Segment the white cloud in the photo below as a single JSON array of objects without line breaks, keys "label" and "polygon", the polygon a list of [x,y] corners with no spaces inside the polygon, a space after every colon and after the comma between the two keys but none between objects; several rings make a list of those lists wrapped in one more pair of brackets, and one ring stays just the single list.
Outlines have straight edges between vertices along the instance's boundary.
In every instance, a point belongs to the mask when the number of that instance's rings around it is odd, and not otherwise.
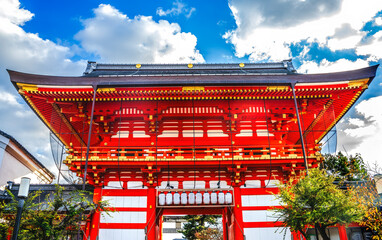
[{"label": "white cloud", "polygon": [[30,20],[34,15],[35,14],[33,14],[27,10],[23,9],[20,8],[20,2],[17,0],[5,0],[1,2],[0,7],[0,18],[2,19],[18,25],[23,25],[25,22]]},{"label": "white cloud", "polygon": [[379,17],[375,18],[375,24],[381,26],[382,26],[382,17]]},{"label": "white cloud", "polygon": [[53,162],[49,148],[49,131],[42,122],[25,103],[13,87],[5,70],[6,68],[19,71],[23,71],[32,73],[62,75],[80,75],[84,70],[86,65],[85,61],[74,62],[69,59],[72,57],[71,49],[67,47],[57,44],[49,40],[40,38],[38,34],[25,32],[22,27],[25,22],[31,20],[34,14],[25,9],[21,9],[19,1],[15,0],[3,0],[0,5],[0,114],[1,130],[13,136],[18,141],[44,164],[48,167],[53,167]]},{"label": "white cloud", "polygon": [[381,162],[380,146],[382,146],[382,108],[378,106],[382,106],[382,96],[378,96],[361,102],[355,107],[356,113],[359,115],[353,117],[349,117],[342,121],[338,125],[338,141],[348,150],[349,154],[361,153],[361,155],[367,163]]},{"label": "white cloud", "polygon": [[95,17],[84,20],[84,29],[77,34],[76,38],[81,41],[81,44],[86,51],[99,55],[102,61],[153,63],[177,63],[204,62],[203,57],[196,48],[197,39],[193,34],[181,32],[181,27],[177,24],[162,20],[156,22],[149,16],[137,16],[131,19],[110,5],[101,4],[98,8],[94,10]]},{"label": "white cloud", "polygon": [[335,72],[352,70],[361,68],[366,67],[370,66],[369,65],[367,60],[357,59],[356,61],[352,61],[345,59],[339,59],[338,61],[334,62],[329,62],[329,61],[325,59],[318,63],[314,61],[303,61],[303,63],[297,70],[298,72],[303,73],[311,73],[309,74],[318,73],[322,73]]},{"label": "white cloud", "polygon": [[[72,55],[70,48],[59,45],[49,40],[42,39],[37,34],[25,32],[18,24],[29,18],[26,17],[33,14],[27,14],[27,9],[20,12],[11,9],[10,11],[16,14],[19,13],[19,15],[8,18],[3,13],[0,19],[0,78],[5,78],[7,85],[4,80],[1,84],[2,87],[9,88],[10,84],[5,73],[4,68],[34,73],[47,74],[53,74],[66,75],[81,74],[85,67],[85,62],[73,62],[69,59]],[[12,0],[2,1],[2,11],[7,12],[4,6],[9,6],[13,7],[13,5],[8,2],[15,2]],[[18,19],[16,24],[14,19]]]},{"label": "white cloud", "polygon": [[173,16],[177,16],[181,14],[183,14],[187,17],[186,18],[192,17],[190,16],[197,10],[193,7],[189,8],[183,3],[179,1],[175,1],[174,3],[173,1],[173,6],[171,9],[163,10],[162,6],[158,8],[156,12],[157,15],[162,16],[169,16],[167,15]]},{"label": "white cloud", "polygon": [[382,58],[382,30],[373,35],[373,40],[369,43],[366,45],[359,46],[356,50],[357,54],[364,55],[368,54],[375,58],[376,59]]},{"label": "white cloud", "polygon": [[[365,1],[353,0],[343,0],[341,5],[339,1],[326,1],[322,3],[319,1],[293,1],[273,0],[270,5],[267,1],[231,0],[229,5],[237,24],[237,28],[231,31],[225,32],[224,38],[234,45],[237,57],[242,57],[248,55],[250,60],[255,61],[270,60],[277,61],[291,57],[290,45],[305,40],[308,42],[315,42],[327,46],[333,50],[356,48],[360,43],[365,34],[361,30],[365,23],[371,20],[382,8],[382,1],[378,0],[369,0]],[[342,29],[346,34],[338,35],[338,32]],[[302,9],[306,9],[301,13],[298,12]],[[272,10],[272,7],[277,8],[277,10]],[[283,8],[279,6],[288,5]]]},{"label": "white cloud", "polygon": [[14,106],[18,107],[19,105],[16,99],[17,99],[16,96],[13,95],[7,92],[3,91],[0,90],[0,109],[1,109],[6,106]]}]

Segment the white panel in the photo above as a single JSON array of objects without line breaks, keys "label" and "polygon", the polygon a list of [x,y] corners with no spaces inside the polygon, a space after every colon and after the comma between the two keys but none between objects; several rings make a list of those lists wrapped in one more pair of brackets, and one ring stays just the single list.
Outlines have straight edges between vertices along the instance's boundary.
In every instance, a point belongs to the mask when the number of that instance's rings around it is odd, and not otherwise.
[{"label": "white panel", "polygon": [[223,130],[208,130],[207,133],[208,137],[228,137],[229,135],[224,133]]},{"label": "white panel", "polygon": [[116,135],[112,135],[111,138],[128,138],[129,136],[129,131],[118,131]]},{"label": "white panel", "polygon": [[274,136],[274,134],[268,132],[268,130],[266,129],[257,129],[256,132],[258,137],[264,137],[268,136],[269,133],[269,137],[270,136]]},{"label": "white panel", "polygon": [[[281,228],[273,227],[269,227],[271,228],[244,228],[244,233],[246,237],[246,240],[257,240],[261,239],[278,240],[291,240],[291,234],[288,228],[286,231],[288,231],[285,233],[285,230]],[[284,239],[284,234],[285,234],[285,238]]]},{"label": "white panel", "polygon": [[178,130],[164,130],[161,135],[158,135],[158,138],[164,137],[173,138],[178,137]]},{"label": "white panel", "polygon": [[127,188],[130,189],[144,189],[148,188],[146,186],[142,187],[143,186],[143,182],[139,181],[129,181],[127,184]]},{"label": "white panel", "polygon": [[123,183],[124,182],[116,181],[110,181],[109,183],[108,181],[108,185],[103,188],[105,189],[122,189]]},{"label": "white panel", "polygon": [[[171,186],[175,189],[178,189],[179,183],[178,181],[170,181],[169,183],[170,185]],[[167,186],[168,181],[167,183],[167,181],[162,181],[160,187],[159,185],[158,189],[165,189]]]},{"label": "white panel", "polygon": [[[230,188],[230,186],[228,186],[226,181],[220,181],[220,189],[221,188]],[[210,188],[218,188],[217,184],[219,181],[210,181]]]},{"label": "white panel", "polygon": [[242,195],[242,205],[245,206],[279,206],[280,204],[274,195]]},{"label": "white panel", "polygon": [[102,223],[146,223],[146,212],[128,212],[120,211],[118,212],[109,212],[109,215],[103,212],[100,221]]},{"label": "white panel", "polygon": [[277,217],[273,215],[276,213],[266,210],[250,210],[248,211],[243,211],[243,221],[246,222],[273,222],[277,220]]},{"label": "white panel", "polygon": [[280,180],[266,180],[265,183],[266,187],[269,188],[277,188],[277,184],[281,183],[278,181]]},{"label": "white panel", "polygon": [[203,137],[203,130],[183,130],[182,135],[183,133],[183,137]]},{"label": "white panel", "polygon": [[124,205],[124,201],[123,197],[115,197],[115,202],[116,208],[118,206],[119,207],[123,207]]},{"label": "white panel", "polygon": [[246,183],[244,184],[247,186],[242,185],[244,186],[241,186],[241,188],[261,188],[261,181],[259,180],[248,180],[244,182]]},{"label": "white panel", "polygon": [[236,135],[236,137],[246,137],[251,136],[253,135],[253,131],[250,129],[242,129],[239,134]]},{"label": "white panel", "polygon": [[147,197],[142,196],[144,197],[132,196],[134,197],[126,196],[103,196],[102,198],[103,200],[107,200],[110,204],[111,207],[135,207],[140,208],[138,207],[146,208],[147,206]]},{"label": "white panel", "polygon": [[144,240],[145,236],[144,229],[100,229],[99,232],[99,240],[127,240],[125,239],[134,240]]},{"label": "white panel", "polygon": [[196,181],[195,184],[195,188],[194,185],[194,181],[183,181],[183,188],[186,189],[205,189],[205,181]]},{"label": "white panel", "polygon": [[145,134],[145,131],[133,131],[133,137],[136,138],[149,138],[150,136]]}]

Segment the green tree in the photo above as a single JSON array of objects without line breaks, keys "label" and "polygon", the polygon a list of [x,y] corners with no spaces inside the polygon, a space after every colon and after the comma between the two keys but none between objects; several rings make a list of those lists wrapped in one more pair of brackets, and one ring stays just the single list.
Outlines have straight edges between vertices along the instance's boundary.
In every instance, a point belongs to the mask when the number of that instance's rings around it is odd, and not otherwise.
[{"label": "green tree", "polygon": [[[71,236],[76,235],[80,227],[79,223],[85,220],[90,212],[104,210],[107,214],[107,203],[102,201],[96,204],[92,201],[88,199],[89,192],[77,190],[64,194],[62,187],[56,185],[56,190],[54,193],[47,195],[44,201],[38,202],[36,204],[36,198],[40,196],[41,192],[39,191],[30,194],[27,199],[24,206],[18,239],[39,240],[51,240],[62,239],[67,236]],[[17,201],[15,197],[9,192],[12,197],[12,201],[7,204],[3,204],[0,212],[0,216],[8,216],[4,219],[13,219],[9,216],[14,216],[16,213]],[[4,229],[0,226],[5,235],[9,231],[9,227]],[[8,226],[13,226],[13,220],[8,220],[7,222]]]},{"label": "green tree", "polygon": [[349,181],[353,181],[368,180],[369,178],[368,174],[367,169],[360,154],[357,154],[354,156],[351,155],[348,157],[344,155],[339,151],[336,155],[328,154],[324,155],[324,160],[322,164],[323,168],[333,175],[338,179]]},{"label": "green tree", "polygon": [[182,236],[188,240],[206,239],[217,240],[223,239],[222,234],[221,228],[218,228],[219,223],[218,221],[219,215],[188,215],[184,218],[188,221],[184,225],[182,230],[178,231],[184,235]]},{"label": "green tree", "polygon": [[[336,155],[326,155],[323,164],[324,169],[329,173],[334,175],[337,179],[347,181],[359,181],[361,182],[352,183],[351,186],[356,194],[357,195],[356,200],[360,209],[362,209],[365,213],[361,222],[360,220],[360,225],[369,228],[374,234],[373,239],[382,240],[382,213],[381,209],[382,204],[382,200],[379,196],[376,187],[376,181],[380,180],[378,176],[381,170],[376,161],[374,165],[366,167],[361,156],[357,153],[354,157],[350,155],[349,157],[345,156],[340,152]],[[368,173],[375,175],[374,182]]]},{"label": "green tree", "polygon": [[347,191],[341,190],[338,186],[333,184],[335,177],[327,174],[326,170],[314,169],[310,169],[308,175],[303,175],[298,178],[292,178],[284,185],[279,185],[280,193],[276,196],[282,204],[281,208],[274,210],[279,218],[279,221],[282,221],[285,227],[289,227],[291,231],[300,232],[307,240],[308,238],[305,232],[307,227],[315,227],[324,240],[330,240],[326,232],[326,229],[337,224],[345,224],[360,221],[364,215],[364,211],[359,206],[356,200],[357,197],[353,189],[348,189]]}]

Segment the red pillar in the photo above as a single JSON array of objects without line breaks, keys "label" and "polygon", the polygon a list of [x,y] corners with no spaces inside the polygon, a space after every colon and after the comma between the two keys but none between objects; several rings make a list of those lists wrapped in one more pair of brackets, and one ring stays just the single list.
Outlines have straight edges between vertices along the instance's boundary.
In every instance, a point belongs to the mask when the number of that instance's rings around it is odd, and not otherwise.
[{"label": "red pillar", "polygon": [[243,218],[241,200],[241,188],[239,187],[234,187],[234,201],[235,205],[232,210],[233,210],[233,217],[234,235],[234,239],[237,240],[243,240],[244,238]]},{"label": "red pillar", "polygon": [[157,235],[156,233],[157,229],[156,224],[156,213],[157,215],[156,208],[156,191],[154,186],[151,186],[148,188],[147,201],[147,240],[155,240],[157,239]]},{"label": "red pillar", "polygon": [[295,240],[300,240],[301,239],[300,234],[296,232],[292,232],[292,239]]},{"label": "red pillar", "polygon": [[339,225],[338,228],[340,240],[348,240],[348,239],[345,226],[341,225]]},{"label": "red pillar", "polygon": [[[89,235],[90,233],[90,240],[96,240],[99,233],[99,227],[100,217],[101,213],[99,211],[95,211],[92,216],[92,220],[91,218],[89,229],[90,227]],[[101,191],[102,191],[101,187],[97,187],[94,189],[94,193],[93,198],[94,203],[98,203],[102,198]]]},{"label": "red pillar", "polygon": [[163,216],[160,216],[158,222],[159,220],[158,228],[159,230],[157,234],[158,238],[158,240],[162,240],[163,235],[162,237],[163,222]]}]

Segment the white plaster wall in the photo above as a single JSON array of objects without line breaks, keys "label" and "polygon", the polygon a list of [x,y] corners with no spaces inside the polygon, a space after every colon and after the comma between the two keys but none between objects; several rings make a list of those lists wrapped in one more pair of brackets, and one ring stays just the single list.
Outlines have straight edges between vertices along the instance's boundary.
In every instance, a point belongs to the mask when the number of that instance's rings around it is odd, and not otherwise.
[{"label": "white plaster wall", "polygon": [[[179,182],[177,181],[171,181],[169,182],[170,186],[171,186],[175,189],[178,189],[179,187]],[[160,185],[159,187],[158,185],[158,189],[166,189],[167,185],[168,182],[166,181],[162,181]]]},{"label": "white plaster wall", "polygon": [[109,214],[104,213],[100,214],[102,215],[100,221],[102,223],[146,223],[146,212],[139,212],[135,211],[130,212],[124,211],[121,211],[117,212],[109,212]]},{"label": "white plaster wall", "polygon": [[246,186],[242,185],[244,186],[241,186],[241,188],[261,188],[261,181],[259,180],[246,180],[245,182]]},{"label": "white plaster wall", "polygon": [[13,181],[16,179],[26,175],[33,172],[21,163],[11,155],[8,152],[4,151],[3,154],[2,161],[0,169],[0,186],[6,185],[7,181]]},{"label": "white plaster wall", "polygon": [[[230,187],[227,183],[226,181],[220,181],[220,188],[230,188]],[[219,182],[217,181],[210,181],[210,188],[218,188],[217,183]]]},{"label": "white plaster wall", "polygon": [[280,206],[280,202],[276,199],[275,195],[242,195],[242,206]]},{"label": "white plaster wall", "polygon": [[109,184],[103,188],[105,189],[122,189],[123,185],[123,182],[121,181],[111,181],[107,183]]},{"label": "white plaster wall", "polygon": [[[183,181],[183,188],[186,189],[194,189],[194,181]],[[195,189],[205,189],[205,181],[196,181],[195,185]]]},{"label": "white plaster wall", "polygon": [[275,222],[277,219],[274,212],[266,210],[246,210],[242,212],[243,214],[243,221],[246,222]]},{"label": "white plaster wall", "polygon": [[277,185],[281,182],[278,180],[265,180],[265,184],[267,188],[277,188]]},{"label": "white plaster wall", "polygon": [[127,207],[142,208],[146,208],[147,206],[147,197],[141,196],[103,196],[102,199],[108,201],[111,207]]},{"label": "white plaster wall", "polygon": [[4,137],[5,136],[0,135],[0,168],[1,170],[3,158],[5,151],[5,149],[9,142],[9,139]]},{"label": "white plaster wall", "polygon": [[99,240],[127,240],[125,239],[132,240],[145,240],[145,234],[144,229],[100,229],[99,232]]},{"label": "white plaster wall", "polygon": [[[265,240],[284,240],[284,230],[282,231],[281,232],[282,228],[272,227],[268,228],[244,228],[244,233],[246,237],[246,240],[260,240],[258,239]],[[289,230],[290,229],[288,229],[285,235],[285,240],[291,240],[291,234]]]},{"label": "white plaster wall", "polygon": [[147,189],[147,187],[145,186],[143,186],[143,182],[141,181],[131,181],[127,182],[127,188],[130,189]]}]

